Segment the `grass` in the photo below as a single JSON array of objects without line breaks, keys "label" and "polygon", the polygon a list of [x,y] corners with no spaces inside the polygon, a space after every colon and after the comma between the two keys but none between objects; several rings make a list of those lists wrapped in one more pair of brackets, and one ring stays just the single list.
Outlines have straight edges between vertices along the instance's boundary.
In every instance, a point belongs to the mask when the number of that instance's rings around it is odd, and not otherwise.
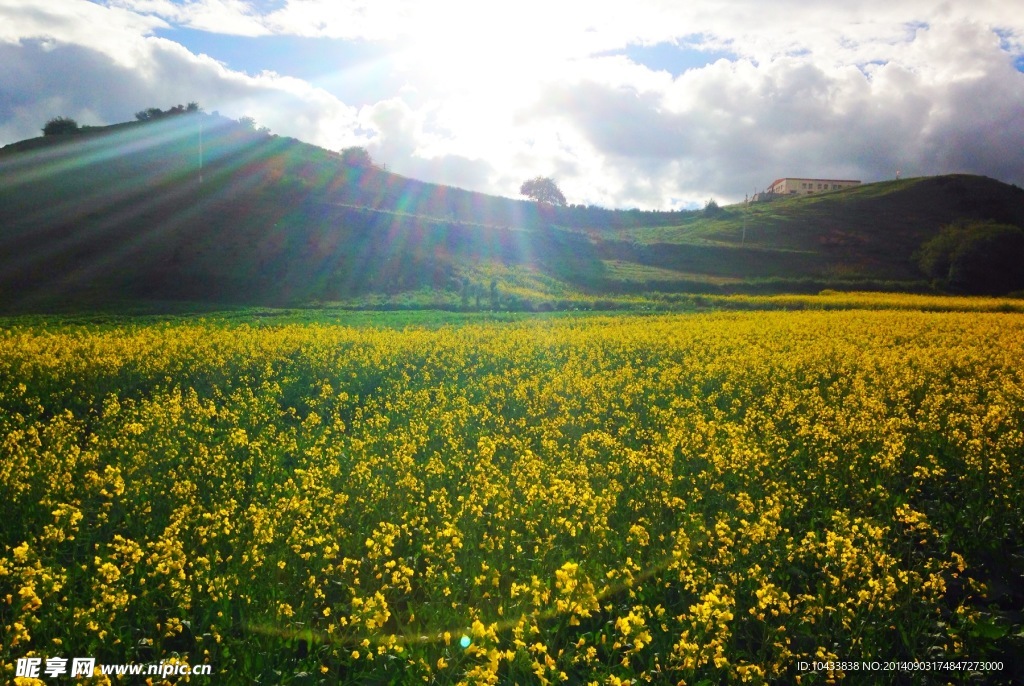
[{"label": "grass", "polygon": [[979,296],[952,296],[928,294],[847,291],[839,292],[826,290],[819,293],[795,294],[733,294],[729,295],[697,294],[650,295],[652,301],[687,310],[739,310],[762,311],[785,310],[889,310],[935,312],[965,312],[1024,313],[1024,301],[1020,298],[999,298]]},{"label": "grass", "polygon": [[739,277],[725,277],[702,274],[690,273],[632,262],[627,262],[620,260],[604,260],[605,270],[605,279],[632,282],[642,284],[654,282],[691,281],[717,285],[742,282]]},{"label": "grass", "polygon": [[[339,155],[292,140],[255,133],[222,118],[196,114],[148,124],[134,123],[55,141],[39,139],[0,152],[0,298],[5,306],[36,312],[50,307],[119,306],[121,300],[172,300],[288,306],[312,301],[358,303],[378,307],[461,307],[464,282],[489,292],[493,280],[514,309],[620,298],[644,292],[734,292],[845,289],[919,290],[922,276],[913,259],[914,251],[943,225],[959,219],[987,219],[1024,224],[1020,190],[981,177],[953,176],[888,182],[744,207],[728,207],[715,219],[699,213],[615,212],[592,208],[553,208],[421,183],[379,170],[346,168]],[[205,127],[204,183],[198,184],[196,163],[199,123]]]},{"label": "grass", "polygon": [[[1024,313],[1024,299],[884,292],[826,291],[818,293],[794,294],[746,294],[640,293],[596,300],[580,296],[566,300],[523,298],[518,302],[531,308],[490,310],[486,296],[478,310],[473,304],[464,309],[457,294],[450,293],[440,307],[437,294],[429,291],[399,299],[362,299],[339,303],[309,303],[299,307],[259,307],[241,306],[226,308],[201,302],[155,301],[146,303],[130,302],[118,307],[60,310],[46,314],[31,313],[0,316],[0,331],[28,328],[59,330],[70,325],[112,329],[123,326],[200,322],[273,327],[294,324],[322,324],[361,328],[403,329],[409,327],[436,328],[478,323],[521,322],[599,317],[615,311],[637,315],[653,315],[670,312],[691,313],[719,310],[773,311],[778,310],[901,310],[906,311]],[[555,305],[551,310],[537,309],[543,302]]]}]

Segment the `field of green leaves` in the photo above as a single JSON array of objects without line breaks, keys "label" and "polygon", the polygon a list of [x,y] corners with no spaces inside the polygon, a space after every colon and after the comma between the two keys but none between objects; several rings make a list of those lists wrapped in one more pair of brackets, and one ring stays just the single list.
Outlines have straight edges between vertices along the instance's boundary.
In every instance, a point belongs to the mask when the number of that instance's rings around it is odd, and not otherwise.
[{"label": "field of green leaves", "polygon": [[[905,311],[779,311],[650,316],[572,316],[397,329],[319,324],[260,325],[210,319],[110,324],[12,323],[0,329],[0,668],[12,680],[17,658],[92,656],[102,663],[181,662],[212,665],[214,677],[193,677],[192,683],[676,684],[767,683],[1012,683],[1020,674],[1024,532],[1024,316],[1012,313],[932,313]],[[931,673],[800,669],[801,662],[991,660],[1003,669]]]}]

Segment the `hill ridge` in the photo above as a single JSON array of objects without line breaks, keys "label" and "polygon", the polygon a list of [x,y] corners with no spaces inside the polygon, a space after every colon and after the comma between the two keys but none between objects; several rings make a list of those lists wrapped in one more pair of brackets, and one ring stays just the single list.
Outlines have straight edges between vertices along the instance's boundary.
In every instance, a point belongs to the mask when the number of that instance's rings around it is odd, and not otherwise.
[{"label": "hill ridge", "polygon": [[648,212],[579,207],[556,208],[417,181],[381,169],[346,166],[337,152],[252,130],[225,118],[200,113],[151,122],[132,122],[74,135],[31,139],[0,148],[0,295],[8,305],[26,306],[55,299],[91,302],[153,298],[274,303],[339,300],[426,290],[449,302],[464,302],[470,288],[555,298],[660,291],[782,291],[834,286],[921,290],[928,287],[912,255],[946,223],[988,219],[1024,227],[1024,191],[988,178],[962,174],[891,181],[803,197],[724,207],[713,217],[701,212]]}]

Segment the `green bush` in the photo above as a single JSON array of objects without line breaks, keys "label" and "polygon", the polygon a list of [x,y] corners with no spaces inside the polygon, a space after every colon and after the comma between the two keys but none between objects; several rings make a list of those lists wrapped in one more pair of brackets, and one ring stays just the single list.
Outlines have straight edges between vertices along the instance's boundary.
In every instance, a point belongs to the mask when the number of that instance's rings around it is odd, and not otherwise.
[{"label": "green bush", "polygon": [[712,198],[707,201],[703,210],[703,216],[711,218],[719,218],[729,213],[723,208]]},{"label": "green bush", "polygon": [[923,272],[944,288],[965,293],[982,294],[1003,294],[1024,288],[1024,230],[1016,226],[991,222],[961,222],[943,228],[940,233],[923,245],[917,254],[918,263]]},{"label": "green bush", "polygon": [[47,121],[42,130],[44,136],[58,135],[77,132],[79,129],[79,125],[74,119],[65,117],[57,117]]}]

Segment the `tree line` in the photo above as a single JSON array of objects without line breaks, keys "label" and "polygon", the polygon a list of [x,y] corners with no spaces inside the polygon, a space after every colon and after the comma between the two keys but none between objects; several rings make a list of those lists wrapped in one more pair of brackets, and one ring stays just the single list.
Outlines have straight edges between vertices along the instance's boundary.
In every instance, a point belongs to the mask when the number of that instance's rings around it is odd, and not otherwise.
[{"label": "tree line", "polygon": [[924,243],[915,256],[920,268],[941,289],[964,293],[1000,295],[1024,290],[1024,229],[1018,226],[990,221],[961,221],[944,227],[936,236]]},{"label": "tree line", "polygon": [[136,120],[141,121],[153,121],[169,117],[182,115],[189,113],[196,113],[202,111],[197,102],[192,101],[185,105],[179,104],[165,110],[155,107],[148,108],[135,113]]},{"label": "tree line", "polygon": [[[137,121],[144,122],[154,121],[170,117],[193,113],[197,113],[202,111],[198,103],[193,101],[185,105],[179,104],[164,110],[157,107],[152,107],[136,112],[134,116]],[[88,127],[82,127],[74,118],[63,116],[57,116],[46,121],[42,129],[43,136],[51,136],[77,133]]]}]

